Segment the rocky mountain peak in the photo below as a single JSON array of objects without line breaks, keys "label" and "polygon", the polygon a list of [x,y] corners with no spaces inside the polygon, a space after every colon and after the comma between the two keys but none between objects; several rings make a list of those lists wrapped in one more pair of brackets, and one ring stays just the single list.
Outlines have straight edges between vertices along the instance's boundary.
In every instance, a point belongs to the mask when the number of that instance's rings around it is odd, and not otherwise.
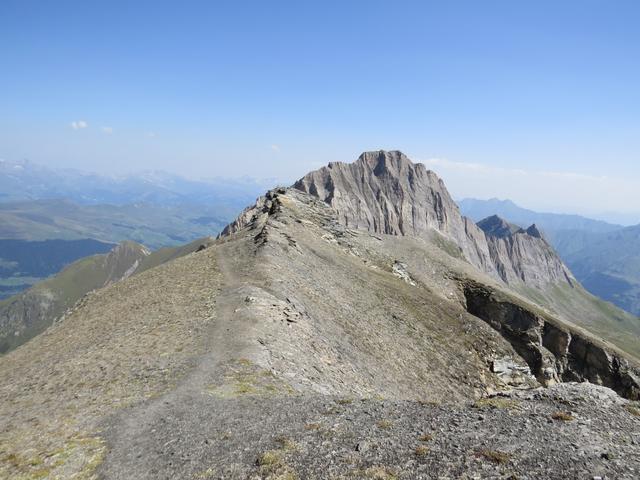
[{"label": "rocky mountain peak", "polygon": [[542,239],[544,238],[541,231],[540,231],[536,225],[537,224],[532,224],[531,226],[526,229],[526,233],[531,236],[536,238],[540,238]]},{"label": "rocky mountain peak", "polygon": [[[465,223],[456,205],[443,183],[434,172],[428,170],[421,164],[415,164],[401,151],[381,151],[364,152],[354,164],[334,163],[306,175],[294,184],[294,188],[317,197],[331,206],[337,211],[341,220],[346,226],[378,233],[396,235],[419,235],[428,230],[435,229],[455,239],[464,248],[464,240],[467,236]],[[474,260],[478,260],[472,251],[467,251],[468,256]]]},{"label": "rocky mountain peak", "polygon": [[396,176],[413,169],[421,169],[426,170],[423,164],[415,164],[403,153],[397,150],[389,151],[379,150],[379,151],[363,152],[355,163],[358,164],[363,164],[367,166],[378,176],[385,174]]},{"label": "rocky mountain peak", "polygon": [[294,184],[295,188],[318,198],[338,211],[338,218],[345,226],[377,233],[395,235],[428,236],[434,229],[457,245],[467,260],[482,271],[507,283],[525,283],[536,286],[557,282],[570,282],[571,274],[534,225],[525,230],[497,216],[491,216],[477,225],[461,214],[442,180],[423,165],[414,163],[400,151],[378,151],[365,152],[352,164],[336,162],[307,174]]},{"label": "rocky mountain peak", "polygon": [[510,236],[522,230],[520,227],[505,220],[497,215],[493,215],[484,219],[476,224],[488,235],[502,238]]}]

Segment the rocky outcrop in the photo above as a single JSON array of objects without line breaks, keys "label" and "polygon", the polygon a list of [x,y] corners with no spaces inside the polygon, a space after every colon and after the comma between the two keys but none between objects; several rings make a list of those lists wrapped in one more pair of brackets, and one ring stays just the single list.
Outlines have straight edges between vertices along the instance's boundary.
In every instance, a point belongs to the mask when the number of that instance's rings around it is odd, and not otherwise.
[{"label": "rocky outcrop", "polygon": [[468,312],[484,320],[502,335],[528,364],[532,372],[542,384],[549,385],[560,381],[589,382],[609,387],[625,397],[634,400],[640,399],[640,371],[613,348],[609,348],[584,333],[569,328],[542,315],[529,308],[486,286],[467,281],[463,283]]},{"label": "rocky outcrop", "polygon": [[521,283],[536,287],[558,282],[572,282],[573,277],[534,225],[525,231],[496,217],[485,220],[478,225],[462,215],[440,178],[421,164],[414,164],[403,153],[396,151],[364,152],[355,163],[348,164],[336,162],[306,175],[294,184],[295,188],[310,194],[329,204],[338,212],[339,221],[348,227],[382,234],[424,236],[434,229],[456,244],[469,262],[484,272],[508,284]]},{"label": "rocky outcrop", "polygon": [[[537,380],[546,385],[567,381],[588,381],[607,386],[630,398],[636,398],[640,392],[638,372],[629,366],[624,356],[614,348],[606,347],[584,331],[567,325],[564,321],[545,313],[537,307],[493,286],[490,282],[472,281],[465,277],[457,282],[462,285],[465,307],[468,312],[486,322],[506,340],[526,363]],[[269,192],[257,202],[254,207],[245,211],[236,222],[228,227],[227,232],[251,231],[254,244],[260,247],[279,244],[285,249],[292,248],[302,254],[295,237],[283,234],[286,225],[293,222],[305,224],[319,213],[324,232],[349,232],[355,236],[357,231],[345,226],[346,221],[338,216],[334,209],[326,209],[326,202],[317,200],[294,189],[276,189]],[[505,282],[525,282],[528,286],[542,285],[550,278],[562,281],[562,275],[566,275],[566,282],[572,282],[570,274],[549,248],[541,234],[534,225],[525,230],[509,224],[498,217],[480,223],[489,233],[477,228],[485,240],[500,273],[506,273]],[[392,274],[409,285],[420,288],[426,280],[415,274],[411,264],[395,258],[387,267]],[[511,386],[528,377],[517,369],[505,369],[498,359],[493,361],[492,371],[507,379]],[[303,209],[290,216],[294,204]],[[362,255],[351,246],[348,251],[355,256]],[[400,241],[390,240],[398,245],[395,255],[399,254]],[[546,270],[549,276],[543,278],[539,272]],[[512,258],[520,258],[519,262],[513,262]],[[374,237],[381,241],[383,237]]]},{"label": "rocky outcrop", "polygon": [[237,218],[223,229],[218,236],[218,238],[223,238],[239,231],[257,221],[257,217],[261,214],[267,214],[272,206],[272,200],[276,198],[278,189],[275,189],[258,198],[255,204],[244,209]]}]

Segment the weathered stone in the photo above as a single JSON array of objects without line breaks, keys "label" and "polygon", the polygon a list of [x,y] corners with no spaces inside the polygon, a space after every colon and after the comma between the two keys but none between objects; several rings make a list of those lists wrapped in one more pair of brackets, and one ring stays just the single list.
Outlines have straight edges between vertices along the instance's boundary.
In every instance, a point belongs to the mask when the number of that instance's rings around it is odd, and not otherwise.
[{"label": "weathered stone", "polygon": [[563,326],[517,303],[503,294],[494,291],[489,287],[467,282],[464,288],[468,312],[484,320],[505,337],[525,360],[538,380],[546,386],[562,380],[569,381],[588,381],[611,388],[627,398],[637,399],[640,388],[640,383],[635,375],[628,367],[628,363],[621,355],[598,344],[596,340],[578,332],[572,332],[568,326]]}]

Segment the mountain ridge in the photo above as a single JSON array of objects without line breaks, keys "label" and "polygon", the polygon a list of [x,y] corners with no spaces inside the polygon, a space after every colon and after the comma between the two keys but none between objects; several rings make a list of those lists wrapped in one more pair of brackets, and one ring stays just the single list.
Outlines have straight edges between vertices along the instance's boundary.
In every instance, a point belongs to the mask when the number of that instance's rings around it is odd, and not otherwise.
[{"label": "mountain ridge", "polygon": [[[345,214],[355,201],[334,186],[332,194],[343,202],[342,213],[318,197],[294,188],[272,189],[247,208],[208,248],[187,254],[95,291],[81,300],[62,321],[0,359],[0,439],[7,462],[0,462],[0,475],[123,478],[269,478],[427,479],[433,476],[499,478],[509,475],[554,478],[592,474],[630,477],[639,466],[638,444],[623,439],[637,430],[634,399],[640,398],[639,362],[607,340],[547,310],[467,261],[453,237],[426,225],[427,217],[418,215],[425,228],[418,235],[382,233],[356,227]],[[600,452],[615,451],[618,461],[609,461]],[[377,217],[363,208],[361,223]],[[429,219],[440,228],[445,217]],[[508,463],[491,461],[492,455],[507,459]],[[575,448],[576,437],[587,453]],[[619,435],[608,434],[614,424]],[[574,299],[578,287],[567,292]]]}]

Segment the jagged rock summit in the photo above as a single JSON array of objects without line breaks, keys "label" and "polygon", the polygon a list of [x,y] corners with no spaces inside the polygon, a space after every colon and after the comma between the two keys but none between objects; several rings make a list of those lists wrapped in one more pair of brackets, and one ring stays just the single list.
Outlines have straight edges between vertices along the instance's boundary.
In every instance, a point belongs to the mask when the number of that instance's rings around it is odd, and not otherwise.
[{"label": "jagged rock summit", "polygon": [[477,224],[485,233],[487,235],[503,238],[508,237],[516,233],[523,231],[522,228],[505,220],[497,215],[493,215],[478,222]]}]

